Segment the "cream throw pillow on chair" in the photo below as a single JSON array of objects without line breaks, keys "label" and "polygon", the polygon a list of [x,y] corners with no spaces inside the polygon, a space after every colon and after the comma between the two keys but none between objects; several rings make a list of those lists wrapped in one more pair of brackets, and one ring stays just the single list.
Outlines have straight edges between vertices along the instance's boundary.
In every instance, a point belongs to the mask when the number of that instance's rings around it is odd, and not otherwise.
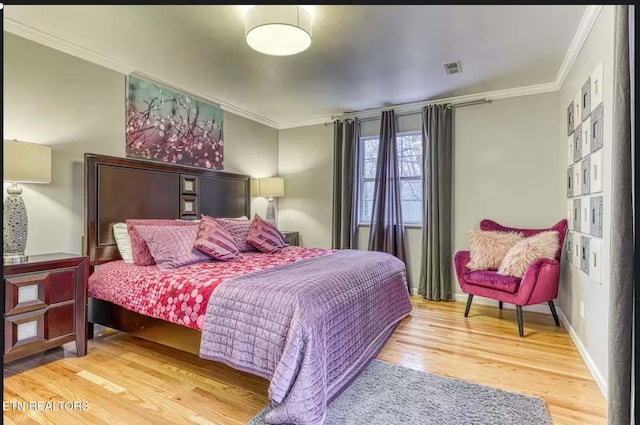
[{"label": "cream throw pillow on chair", "polygon": [[513,276],[518,277],[523,277],[526,271],[531,264],[537,260],[543,258],[554,259],[555,255],[559,248],[559,235],[557,231],[545,231],[524,239],[517,243],[508,251],[499,268],[498,274]]},{"label": "cream throw pillow on chair", "polygon": [[497,270],[501,264],[508,251],[517,243],[523,239],[523,233],[511,232],[474,230],[468,232],[468,236],[470,244],[470,262],[465,266],[471,270]]}]

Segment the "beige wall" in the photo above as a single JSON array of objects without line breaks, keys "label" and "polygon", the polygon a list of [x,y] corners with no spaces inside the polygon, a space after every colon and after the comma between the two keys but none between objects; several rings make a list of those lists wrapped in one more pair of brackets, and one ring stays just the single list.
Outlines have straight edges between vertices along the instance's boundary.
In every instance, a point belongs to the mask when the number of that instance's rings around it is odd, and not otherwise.
[{"label": "beige wall", "polygon": [[[491,218],[506,225],[540,227],[550,226],[562,218],[557,197],[557,185],[559,179],[557,137],[558,120],[557,93],[551,93],[501,100],[488,104],[457,109],[455,121],[454,181],[454,252],[468,247],[466,232],[478,227],[481,219]],[[308,246],[329,247],[331,243],[331,227],[333,135],[332,126],[311,126],[281,131],[279,148],[280,172],[287,180],[287,194],[280,202],[280,227],[301,231],[303,243]],[[407,231],[410,273],[415,287],[419,279],[422,229],[410,227]],[[420,130],[420,115],[399,117],[399,131]],[[367,121],[362,124],[362,135],[378,134],[379,121]],[[368,244],[369,229],[365,226],[360,229],[360,246],[363,250]],[[460,292],[456,282],[455,291]]]},{"label": "beige wall", "polygon": [[558,211],[557,185],[560,178],[558,168],[557,134],[558,118],[556,92],[501,100],[485,105],[467,107],[456,110],[455,123],[454,172],[454,251],[468,249],[467,231],[478,228],[482,219],[489,218],[507,226],[518,227],[550,227],[565,216]]},{"label": "beige wall", "polygon": [[[121,74],[5,32],[3,65],[4,71],[3,101],[4,111],[3,123],[4,138],[52,145],[52,183],[48,185],[22,185],[29,221],[29,234],[26,251],[30,255],[59,251],[82,253],[84,203],[83,156],[85,152],[118,156],[125,156],[124,124],[125,112],[125,76]],[[225,112],[225,170],[239,172],[258,177],[277,175],[278,151],[278,134],[276,130]],[[263,199],[253,199],[252,210],[262,214],[266,204]]]},{"label": "beige wall", "polygon": [[300,232],[301,243],[305,246],[327,248],[331,247],[332,198],[333,188],[333,125],[317,125],[313,126],[281,130],[279,136],[279,175],[285,179],[285,197],[278,199],[278,224],[281,229]]},{"label": "beige wall", "polygon": [[52,145],[52,183],[48,185],[21,185],[29,219],[29,232],[26,250],[27,254],[34,254],[61,251],[80,253],[84,211],[83,154],[88,152],[119,156],[124,156],[125,150],[124,137],[124,102],[125,76],[5,32],[3,65],[4,73],[3,99],[4,113],[3,122],[4,138]]},{"label": "beige wall", "polygon": [[[224,165],[226,171],[247,174],[255,178],[276,176],[278,172],[278,130],[266,126],[251,120],[225,112],[224,117],[224,136],[225,140]],[[252,197],[251,206],[252,215],[257,213],[264,217],[266,213],[267,199],[260,197]]]},{"label": "beige wall", "polygon": [[[604,6],[588,38],[569,73],[559,93],[559,108],[558,112],[559,126],[556,138],[559,149],[559,168],[560,178],[557,188],[560,205],[559,213],[566,213],[567,200],[566,195],[567,150],[566,109],[599,62],[603,61],[604,126],[603,131],[603,196],[604,216],[602,246],[602,283],[597,282],[569,264],[563,258],[562,273],[559,294],[559,306],[579,340],[577,345],[601,389],[606,395],[608,342],[609,283],[611,194],[611,142],[613,135],[612,123],[613,107],[613,58],[614,36],[614,6]],[[579,316],[579,304],[584,301],[584,319]]]}]

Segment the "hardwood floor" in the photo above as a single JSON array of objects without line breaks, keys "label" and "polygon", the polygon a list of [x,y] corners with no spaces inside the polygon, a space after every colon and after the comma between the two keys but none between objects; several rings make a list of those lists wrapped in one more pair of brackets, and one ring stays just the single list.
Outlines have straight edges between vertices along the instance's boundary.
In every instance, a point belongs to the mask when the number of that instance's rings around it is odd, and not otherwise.
[{"label": "hardwood floor", "polygon": [[[73,344],[9,364],[4,367],[4,422],[8,424],[134,424],[139,425],[174,424],[244,424],[268,403],[266,380],[197,357],[105,328],[90,343],[87,357],[77,358]],[[519,338],[514,310],[506,309],[500,312],[497,307],[473,305],[468,320],[463,317],[464,303],[434,303],[414,297],[412,314],[402,322],[378,358],[412,368],[541,397],[547,402],[554,424],[604,424],[606,415],[606,402],[565,330],[555,326],[550,315],[524,312],[525,338]],[[88,410],[67,411],[55,404],[45,411],[29,409],[29,401],[53,401],[88,402]],[[14,403],[13,410],[7,402],[25,402],[23,411]]]}]

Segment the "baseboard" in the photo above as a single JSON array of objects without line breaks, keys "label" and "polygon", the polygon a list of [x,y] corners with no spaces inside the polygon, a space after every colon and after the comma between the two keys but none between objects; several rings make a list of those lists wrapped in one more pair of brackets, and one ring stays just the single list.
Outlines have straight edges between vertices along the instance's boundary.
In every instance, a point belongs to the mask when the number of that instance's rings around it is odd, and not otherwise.
[{"label": "baseboard", "polygon": [[[523,311],[528,311],[547,314],[551,314],[549,306],[545,303],[541,304],[527,306],[523,306]],[[483,305],[487,305],[498,306],[498,302],[497,300],[474,295],[473,302],[479,304]],[[456,301],[466,302],[469,295],[461,293],[456,293],[455,296]],[[515,305],[509,303],[503,302],[503,308],[508,309],[515,309]]]},{"label": "baseboard", "polygon": [[578,335],[561,309],[556,307],[559,318],[562,323],[569,334],[573,342],[584,361],[587,367],[603,395],[606,401],[607,397],[607,384],[587,350]]}]

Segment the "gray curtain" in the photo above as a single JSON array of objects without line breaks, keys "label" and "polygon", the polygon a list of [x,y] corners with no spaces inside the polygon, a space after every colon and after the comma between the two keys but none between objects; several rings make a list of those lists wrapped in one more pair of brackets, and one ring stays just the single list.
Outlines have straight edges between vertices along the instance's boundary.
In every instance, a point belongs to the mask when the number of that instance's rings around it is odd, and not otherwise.
[{"label": "gray curtain", "polygon": [[349,119],[343,122],[338,120],[334,121],[334,151],[333,202],[332,245],[333,249],[358,249],[358,230],[357,226],[358,216],[358,200],[359,153],[360,123],[358,119],[353,120]]},{"label": "gray curtain", "polygon": [[[397,155],[396,122],[395,112],[391,111],[382,111],[378,154],[377,171],[374,192],[370,237],[369,242],[369,250],[385,252],[393,255],[406,263],[406,248],[404,234],[404,227],[401,206],[401,197],[400,172]],[[411,294],[411,287],[408,269],[407,272],[408,289]]]},{"label": "gray curtain", "polygon": [[452,288],[452,242],[451,238],[452,230],[451,218],[452,214],[453,126],[453,109],[448,105],[430,105],[423,108],[422,113],[423,165],[424,186],[423,195],[424,202],[420,281],[418,286],[420,295],[427,299],[437,301],[454,299]]},{"label": "gray curtain", "polygon": [[611,249],[610,292],[609,311],[608,410],[608,425],[627,425],[632,423],[633,412],[632,397],[634,288],[634,257],[633,177],[634,113],[634,92],[631,84],[634,79],[634,42],[633,38],[634,31],[633,6],[617,5],[615,21],[613,127],[612,170],[612,186]]}]

